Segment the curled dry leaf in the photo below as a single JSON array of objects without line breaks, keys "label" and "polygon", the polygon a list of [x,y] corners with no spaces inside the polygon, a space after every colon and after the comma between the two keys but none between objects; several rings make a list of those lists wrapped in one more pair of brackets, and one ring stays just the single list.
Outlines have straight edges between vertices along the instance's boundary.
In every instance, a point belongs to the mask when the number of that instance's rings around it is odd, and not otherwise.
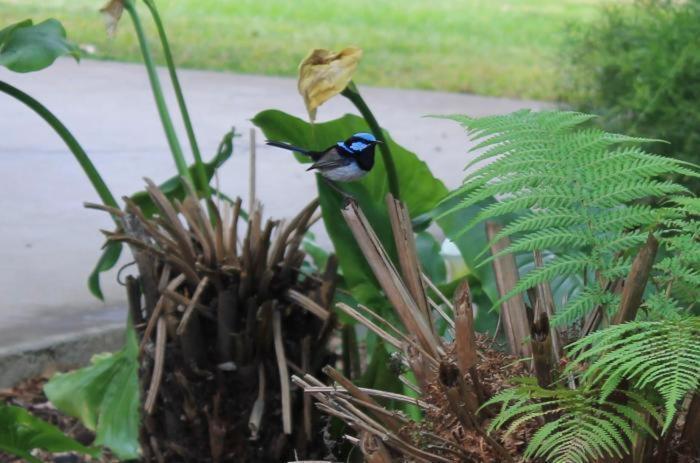
[{"label": "curled dry leaf", "polygon": [[322,104],[345,89],[351,80],[353,74],[362,55],[362,50],[355,47],[349,47],[337,52],[325,49],[313,49],[301,63],[299,67],[299,74],[298,89],[303,98],[311,120],[315,120],[316,109]]},{"label": "curled dry leaf", "polygon": [[104,19],[107,32],[110,37],[115,36],[117,25],[122,15],[124,8],[124,0],[109,0],[108,3],[99,10],[102,14]]}]

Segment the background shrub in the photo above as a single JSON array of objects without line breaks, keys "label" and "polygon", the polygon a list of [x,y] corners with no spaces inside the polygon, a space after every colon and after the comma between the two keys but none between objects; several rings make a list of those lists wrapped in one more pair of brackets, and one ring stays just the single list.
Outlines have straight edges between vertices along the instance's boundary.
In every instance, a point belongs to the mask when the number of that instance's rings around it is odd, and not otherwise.
[{"label": "background shrub", "polygon": [[[669,144],[657,144],[652,150],[700,164],[700,0],[638,0],[631,4],[610,5],[602,8],[600,20],[586,24],[569,26],[562,51],[561,70],[561,99],[582,111],[601,115],[598,121],[606,130],[667,140]],[[700,189],[699,179],[681,178],[696,192]]]}]

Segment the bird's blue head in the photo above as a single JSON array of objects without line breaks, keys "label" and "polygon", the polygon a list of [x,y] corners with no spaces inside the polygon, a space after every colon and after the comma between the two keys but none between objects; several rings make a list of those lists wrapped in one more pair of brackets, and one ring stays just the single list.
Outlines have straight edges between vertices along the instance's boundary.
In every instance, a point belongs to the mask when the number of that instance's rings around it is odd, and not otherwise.
[{"label": "bird's blue head", "polygon": [[348,156],[356,161],[360,168],[366,171],[371,170],[374,164],[375,147],[379,142],[372,134],[360,132],[353,135],[343,142],[338,142],[337,146],[341,155]]},{"label": "bird's blue head", "polygon": [[338,146],[350,153],[355,154],[363,152],[369,149],[372,151],[374,146],[379,143],[373,135],[369,133],[360,132],[353,135],[343,142],[339,142]]}]

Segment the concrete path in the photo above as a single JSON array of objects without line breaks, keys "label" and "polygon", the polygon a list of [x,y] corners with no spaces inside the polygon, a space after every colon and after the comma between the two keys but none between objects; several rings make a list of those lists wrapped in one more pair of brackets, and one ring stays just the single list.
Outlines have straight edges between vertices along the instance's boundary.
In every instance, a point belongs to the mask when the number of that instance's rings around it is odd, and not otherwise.
[{"label": "concrete path", "polygon": [[[95,263],[102,241],[99,229],[112,227],[107,215],[82,208],[83,201],[99,201],[75,160],[55,133],[29,109],[4,95],[0,95],[0,344],[0,348],[92,327],[124,323],[124,290],[115,282],[116,271],[102,279],[107,302],[99,302],[88,293],[86,279]],[[144,175],[159,182],[175,173],[143,66],[108,62],[61,60],[43,72],[23,75],[0,69],[0,79],[19,87],[46,105],[69,127],[96,164],[115,196],[120,197],[142,188]],[[234,156],[221,171],[220,184],[225,193],[246,197],[248,189],[248,129],[253,125],[248,121],[260,110],[275,108],[305,118],[305,110],[294,79],[186,70],[179,73],[202,150],[208,160],[224,132],[233,126],[247,136],[236,140]],[[461,113],[479,115],[504,113],[525,107],[538,108],[542,103],[436,92],[365,88],[361,91],[383,126],[402,144],[418,153],[450,188],[460,184],[468,144],[463,130],[451,121],[420,118],[424,115]],[[315,191],[312,177],[286,153],[263,146],[258,136],[258,194],[268,214],[277,217],[291,216],[312,198]],[[340,96],[319,109],[319,121],[334,118],[355,109]]]}]

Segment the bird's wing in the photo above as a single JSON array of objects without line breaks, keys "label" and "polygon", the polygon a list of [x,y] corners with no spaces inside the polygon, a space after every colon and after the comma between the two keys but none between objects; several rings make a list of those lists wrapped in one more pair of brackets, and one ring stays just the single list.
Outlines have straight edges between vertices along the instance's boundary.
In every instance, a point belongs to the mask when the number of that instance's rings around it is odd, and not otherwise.
[{"label": "bird's wing", "polygon": [[315,162],[306,170],[318,169],[319,170],[327,170],[336,168],[346,166],[352,163],[352,160],[349,158],[341,155],[335,148],[332,148],[327,151]]}]

